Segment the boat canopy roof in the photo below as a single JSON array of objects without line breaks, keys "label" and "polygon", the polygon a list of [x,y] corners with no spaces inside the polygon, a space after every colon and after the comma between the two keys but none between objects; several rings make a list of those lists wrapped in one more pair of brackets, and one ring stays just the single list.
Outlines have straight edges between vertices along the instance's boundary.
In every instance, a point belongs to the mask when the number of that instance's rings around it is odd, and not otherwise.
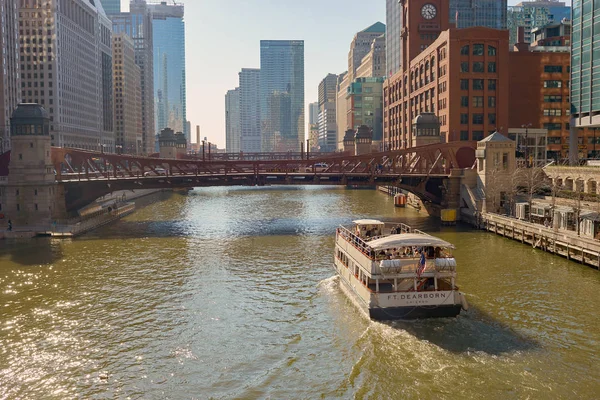
[{"label": "boat canopy roof", "polygon": [[360,219],[362,220],[357,220],[353,221],[354,224],[361,225],[385,225],[385,223],[378,220],[368,219]]},{"label": "boat canopy roof", "polygon": [[375,250],[382,250],[392,248],[419,246],[429,246],[455,249],[455,246],[450,243],[436,237],[422,234],[404,233],[406,234],[396,234],[377,239],[367,242],[368,245]]}]

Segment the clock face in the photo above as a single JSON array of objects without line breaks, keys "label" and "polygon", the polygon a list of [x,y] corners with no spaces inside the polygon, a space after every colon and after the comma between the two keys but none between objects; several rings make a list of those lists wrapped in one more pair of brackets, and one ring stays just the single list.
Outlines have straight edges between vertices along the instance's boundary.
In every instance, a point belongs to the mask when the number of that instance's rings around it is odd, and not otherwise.
[{"label": "clock face", "polygon": [[421,13],[424,18],[428,20],[432,19],[436,16],[437,12],[436,7],[432,4],[425,4],[422,8]]}]

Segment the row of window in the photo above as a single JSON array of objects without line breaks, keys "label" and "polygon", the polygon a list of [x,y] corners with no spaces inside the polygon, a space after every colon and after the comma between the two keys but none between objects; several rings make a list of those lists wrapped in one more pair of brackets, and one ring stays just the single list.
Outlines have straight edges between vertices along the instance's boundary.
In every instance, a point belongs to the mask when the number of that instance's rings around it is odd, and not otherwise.
[{"label": "row of window", "polygon": [[[485,107],[484,106],[484,96],[473,96],[472,99],[472,107],[479,108]],[[494,96],[488,96],[488,107],[492,108],[496,107],[496,97]],[[461,96],[461,107],[469,107],[469,96]]]},{"label": "row of window", "polygon": [[[484,48],[485,48],[484,44],[473,44],[472,49],[472,55],[477,56],[483,56],[484,54]],[[492,46],[487,46],[487,52],[488,56],[496,56],[497,52],[497,51],[496,47]],[[461,48],[460,54],[463,55],[469,55],[470,51],[470,45],[466,45]]]},{"label": "row of window", "polygon": [[[485,63],[483,62],[473,62],[472,65],[472,72],[479,73],[484,73],[485,71]],[[496,62],[488,62],[487,65],[487,72],[490,73],[497,73]],[[460,67],[460,72],[470,72],[469,70],[469,66],[470,66],[469,62],[461,62]]]},{"label": "row of window", "polygon": [[[484,90],[484,79],[472,79],[472,89],[475,90]],[[461,79],[460,82],[460,86],[461,90],[468,90],[469,88],[469,79]],[[496,82],[498,82],[494,79],[488,79],[488,90],[493,91],[497,90],[496,89]]]},{"label": "row of window", "polygon": [[[483,125],[484,123],[484,114],[482,113],[476,113],[472,114],[472,124],[477,125]],[[464,113],[460,115],[460,123],[463,125],[468,125],[469,123],[469,114],[464,114]],[[488,116],[488,123],[492,125],[496,125],[496,114],[494,113],[489,113]]]}]

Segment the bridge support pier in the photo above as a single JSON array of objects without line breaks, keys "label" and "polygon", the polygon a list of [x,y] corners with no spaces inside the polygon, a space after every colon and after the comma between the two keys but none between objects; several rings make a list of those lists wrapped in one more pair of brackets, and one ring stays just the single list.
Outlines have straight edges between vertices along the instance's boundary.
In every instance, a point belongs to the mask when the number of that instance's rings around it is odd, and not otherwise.
[{"label": "bridge support pier", "polygon": [[38,232],[48,230],[53,220],[65,217],[66,213],[64,187],[55,181],[55,174],[53,165],[51,161],[51,144],[49,132],[49,118],[44,108],[37,104],[20,104],[13,113],[11,120],[11,142],[12,148],[10,158],[8,178],[5,185],[0,186],[0,212],[2,216],[0,223],[8,228],[10,219],[13,230]]}]

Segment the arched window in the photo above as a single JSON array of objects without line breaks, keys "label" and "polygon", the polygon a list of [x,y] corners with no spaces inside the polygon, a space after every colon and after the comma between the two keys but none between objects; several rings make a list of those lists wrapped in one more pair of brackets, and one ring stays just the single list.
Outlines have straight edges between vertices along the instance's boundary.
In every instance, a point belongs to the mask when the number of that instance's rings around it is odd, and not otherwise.
[{"label": "arched window", "polygon": [[466,45],[462,47],[461,50],[460,54],[463,55],[469,55],[469,45]]},{"label": "arched window", "polygon": [[490,46],[488,46],[488,56],[496,56],[496,51],[497,53],[496,47]]}]

